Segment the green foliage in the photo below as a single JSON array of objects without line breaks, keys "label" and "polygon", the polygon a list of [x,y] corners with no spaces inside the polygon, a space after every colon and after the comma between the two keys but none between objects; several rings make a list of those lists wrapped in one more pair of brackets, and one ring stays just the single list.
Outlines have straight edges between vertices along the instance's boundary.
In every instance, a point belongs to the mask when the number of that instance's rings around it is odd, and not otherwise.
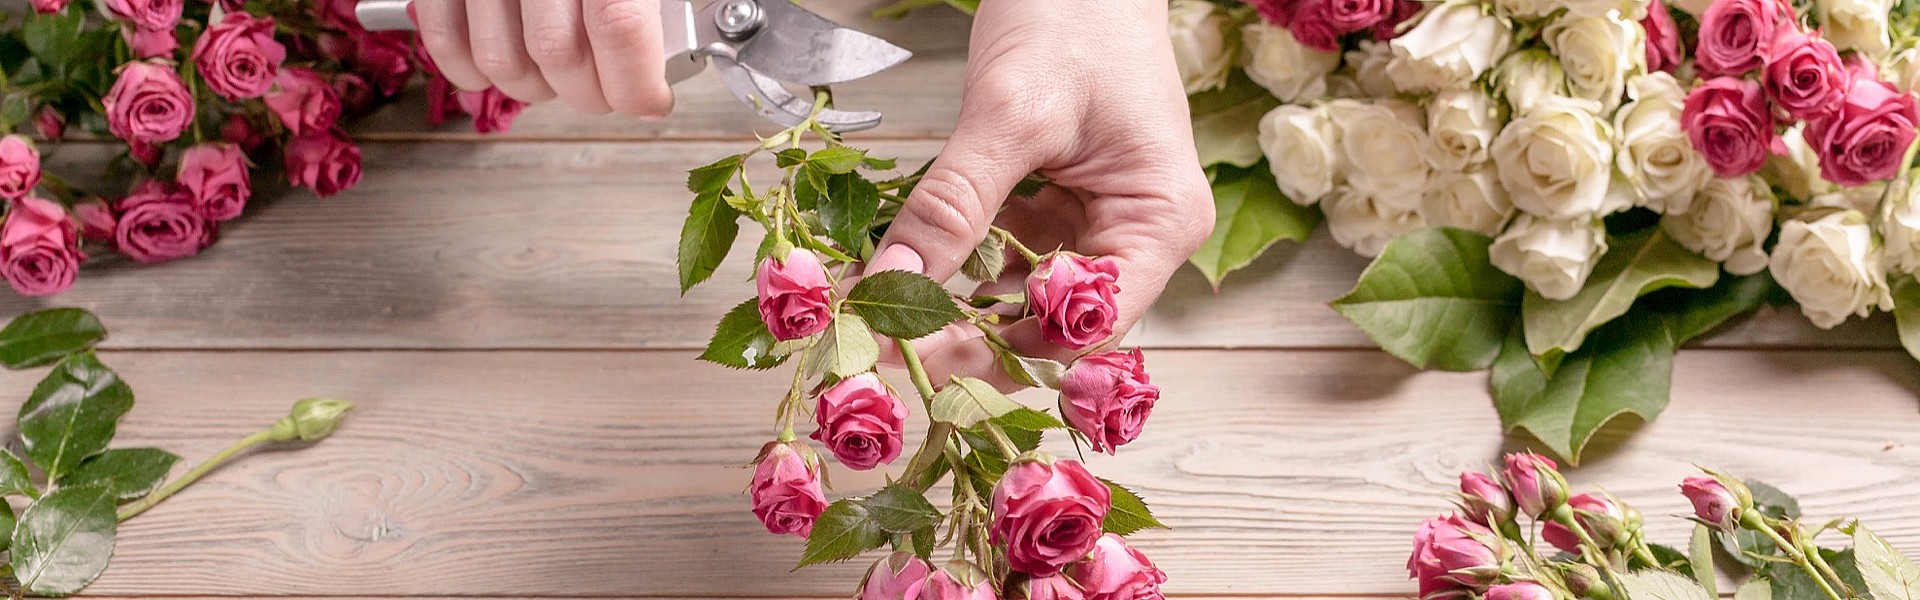
[{"label": "green foliage", "polygon": [[916,339],[928,335],[965,316],[940,284],[925,276],[904,271],[889,271],[866,276],[850,290],[845,301],[846,306],[865,319],[873,330],[888,337],[899,339]]},{"label": "green foliage", "polygon": [[770,369],[784,362],[785,356],[774,354],[773,349],[776,342],[759,315],[756,299],[750,298],[737,305],[722,317],[704,352],[700,355],[698,359],[735,368],[746,369]]},{"label": "green foliage", "polygon": [[1060,379],[1064,376],[1067,366],[1059,362],[1048,359],[1024,356],[1012,351],[997,351],[1002,370],[1015,382],[1030,387],[1058,388]]},{"label": "green foliage", "polygon": [[844,248],[858,251],[866,240],[880,203],[879,191],[875,185],[857,173],[838,173],[827,178],[823,196],[819,199],[818,216],[829,237]]},{"label": "green foliage", "polygon": [[810,565],[842,561],[853,558],[864,552],[881,547],[887,542],[887,534],[874,519],[866,505],[856,499],[842,499],[831,504],[816,520],[796,569]]},{"label": "green foliage", "polygon": [[739,230],[738,219],[742,214],[723,198],[730,193],[728,186],[733,177],[740,171],[745,155],[735,155],[689,172],[687,188],[696,195],[681,231],[677,263],[682,294],[710,277],[730,250]]},{"label": "green foliage", "polygon": [[47,365],[70,354],[89,348],[106,336],[106,329],[95,316],[85,310],[74,308],[57,308],[28,313],[15,318],[0,330],[0,363],[11,369],[19,369]]},{"label": "green foliage", "polygon": [[1007,265],[1005,239],[998,235],[989,234],[972,251],[962,265],[961,271],[967,278],[980,282],[987,282],[997,280]]},{"label": "green foliage", "polygon": [[99,486],[108,490],[119,500],[133,500],[145,495],[159,486],[180,457],[164,450],[153,448],[132,448],[128,449],[110,449],[85,461],[63,479],[64,486]]},{"label": "green foliage", "polygon": [[1224,166],[1215,169],[1212,184],[1216,214],[1214,230],[1189,260],[1217,290],[1226,274],[1245,267],[1275,243],[1283,239],[1301,241],[1306,239],[1323,218],[1317,208],[1297,206],[1278,189],[1269,170],[1261,163],[1247,170]]},{"label": "green foliage", "polygon": [[1253,166],[1264,158],[1258,139],[1258,124],[1261,118],[1280,103],[1273,95],[1246,76],[1242,70],[1234,68],[1229,79],[1221,89],[1197,93],[1188,98],[1195,144],[1202,166],[1225,164],[1241,167]]},{"label": "green foliage", "polygon": [[[1768,564],[1753,555],[1773,555],[1779,551],[1774,543],[1764,535],[1750,530],[1743,529],[1733,532],[1716,532],[1715,536],[1723,552],[1737,562],[1751,568],[1760,568]],[[1775,519],[1798,519],[1802,514],[1797,501],[1788,494],[1769,484],[1760,481],[1749,480],[1742,482],[1747,486],[1753,497],[1755,509],[1762,514]]]},{"label": "green foliage", "polygon": [[1892,311],[1896,321],[1899,339],[1904,349],[1916,359],[1920,359],[1920,282],[1911,276],[1903,274],[1890,278],[1890,288],[1895,305]]},{"label": "green foliage", "polygon": [[106,567],[112,553],[117,526],[113,494],[106,487],[84,486],[80,487],[60,487],[37,500],[22,513],[12,534],[10,563],[14,574],[22,587],[38,595],[62,596],[74,593],[93,581]]},{"label": "green foliage", "polygon": [[1353,291],[1332,303],[1333,308],[1355,324],[1385,350],[1417,367],[1457,371],[1480,370],[1494,363],[1518,308],[1523,287],[1518,280],[1492,266],[1487,253],[1492,239],[1473,232],[1444,228],[1431,228],[1396,237],[1361,275]]},{"label": "green foliage", "polygon": [[1863,525],[1856,525],[1853,534],[1853,565],[1860,574],[1866,589],[1874,600],[1920,600],[1920,565],[1898,551]]},{"label": "green foliage", "polygon": [[38,497],[39,493],[38,489],[33,482],[29,469],[22,461],[9,450],[0,449],[0,496],[23,496],[31,498]]},{"label": "green foliage", "polygon": [[1063,429],[1068,426],[1059,419],[1048,413],[1028,408],[1018,408],[993,418],[993,422],[1004,429],[1011,429],[1036,432],[1052,429]]},{"label": "green foliage", "polygon": [[872,370],[879,359],[880,349],[864,319],[854,314],[840,313],[835,315],[832,323],[822,333],[819,340],[805,355],[804,370],[811,376],[830,374],[835,377],[844,378]]},{"label": "green foliage", "polygon": [[1675,572],[1663,570],[1644,570],[1631,573],[1618,574],[1616,578],[1628,597],[1634,600],[1714,600],[1715,596],[1696,582]]},{"label": "green foliage", "polygon": [[1596,264],[1584,287],[1572,298],[1556,301],[1546,299],[1529,290],[1521,306],[1528,349],[1534,355],[1559,355],[1579,349],[1590,331],[1626,313],[1638,298],[1656,290],[1671,287],[1706,288],[1717,281],[1721,270],[1716,263],[1674,242],[1658,228],[1648,228],[1611,242],[1608,251]]},{"label": "green foliage", "polygon": [[[1783,600],[1825,600],[1829,598],[1818,584],[1800,567],[1793,563],[1776,561],[1765,564],[1757,570],[1758,578],[1768,582],[1771,597]],[[1856,562],[1854,549],[1836,550],[1821,548],[1821,557],[1832,566],[1842,582],[1859,590],[1866,589],[1866,583],[1862,581],[1862,573],[1855,568]],[[1897,595],[1891,600],[1902,600]],[[1876,595],[1873,600],[1883,600]]]},{"label": "green foliage", "polygon": [[1102,482],[1107,485],[1112,495],[1111,507],[1103,523],[1103,531],[1125,536],[1144,529],[1167,527],[1152,515],[1143,499],[1131,490],[1113,482],[1102,478]]},{"label": "green foliage", "polygon": [[1717,597],[1719,593],[1717,588],[1718,584],[1713,564],[1714,530],[1705,524],[1696,523],[1691,535],[1688,550],[1688,565],[1695,581],[1699,583],[1709,596]]},{"label": "green foliage", "polygon": [[984,380],[969,377],[953,379],[935,395],[928,410],[929,418],[939,422],[949,423],[959,428],[969,428],[989,419],[999,417],[1023,408],[1020,404],[1007,397]]},{"label": "green foliage", "polygon": [[933,526],[940,516],[938,509],[931,504],[920,491],[895,483],[860,501],[866,508],[870,519],[883,531],[896,534],[905,533],[910,534]]},{"label": "green foliage", "polygon": [[28,458],[45,472],[49,480],[56,482],[86,459],[104,451],[115,432],[118,420],[132,407],[134,400],[132,390],[90,352],[81,352],[64,358],[37,386],[19,412],[18,427]]}]

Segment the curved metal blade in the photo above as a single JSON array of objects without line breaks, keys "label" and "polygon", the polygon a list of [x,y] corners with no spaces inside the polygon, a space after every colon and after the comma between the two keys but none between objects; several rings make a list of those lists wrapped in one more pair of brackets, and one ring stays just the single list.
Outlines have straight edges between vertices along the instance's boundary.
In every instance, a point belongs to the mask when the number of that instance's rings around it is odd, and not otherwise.
[{"label": "curved metal blade", "polygon": [[[811,102],[796,96],[781,86],[777,81],[746,68],[725,55],[716,54],[710,57],[725,84],[740,101],[762,117],[788,127],[792,127],[804,121],[812,110]],[[837,133],[845,133],[870,129],[880,124],[882,113],[871,111],[845,111],[827,108],[817,116],[817,122],[826,128]]]},{"label": "curved metal blade", "polygon": [[781,81],[807,86],[828,85],[863,78],[898,64],[911,57],[911,53],[872,35],[844,27],[784,0],[758,0],[765,17],[765,25],[739,48],[737,56],[740,63],[760,73]]}]

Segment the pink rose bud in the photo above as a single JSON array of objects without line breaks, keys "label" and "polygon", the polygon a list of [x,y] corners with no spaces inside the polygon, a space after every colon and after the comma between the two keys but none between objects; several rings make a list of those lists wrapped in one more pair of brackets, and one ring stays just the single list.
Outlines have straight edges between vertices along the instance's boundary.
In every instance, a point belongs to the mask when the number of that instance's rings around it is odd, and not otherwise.
[{"label": "pink rose bud", "polygon": [[367,81],[383,96],[391,96],[400,92],[414,73],[413,53],[410,39],[412,34],[405,32],[366,32],[353,35],[352,40],[356,47],[352,63],[355,71]]},{"label": "pink rose bud", "polygon": [[1731,489],[1715,478],[1695,476],[1684,479],[1680,487],[1682,493],[1692,504],[1697,518],[1724,531],[1730,532],[1739,529],[1745,512],[1751,509],[1750,501],[1745,501]]},{"label": "pink rose bud", "polygon": [[277,86],[264,98],[265,102],[289,133],[300,136],[332,129],[343,111],[341,101],[334,89],[316,72],[305,68],[291,67],[281,70],[277,78]]},{"label": "pink rose bud", "polygon": [[760,264],[756,277],[758,296],[757,309],[773,337],[783,341],[803,338],[823,331],[830,323],[833,316],[829,304],[832,289],[825,268],[811,251],[794,249],[783,259],[769,257]]},{"label": "pink rose bud", "polygon": [[991,578],[983,570],[969,563],[958,561],[954,561],[932,574],[921,588],[917,600],[996,600]]},{"label": "pink rose bud", "polygon": [[1827,116],[1834,112],[1850,86],[1852,79],[1834,46],[1817,35],[1787,28],[1772,42],[1769,54],[1771,58],[1764,68],[1764,87],[1770,100],[1791,119],[1804,120]]},{"label": "pink rose bud", "polygon": [[1013,570],[1041,577],[1058,573],[1064,565],[1086,556],[1099,540],[1104,520],[1110,508],[1111,493],[1108,487],[1093,476],[1077,461],[1024,457],[1015,460],[993,489],[991,542],[1005,546],[1009,565]]},{"label": "pink rose bud", "polygon": [[1126,352],[1109,352],[1085,356],[1074,362],[1061,379],[1060,409],[1066,421],[1088,439],[1094,451],[1112,454],[1117,448],[1137,438],[1160,395],[1160,389],[1150,382],[1141,351],[1137,348]]},{"label": "pink rose bud", "polygon": [[456,100],[462,110],[474,116],[474,128],[479,133],[507,133],[515,119],[527,104],[507,96],[496,88],[491,87],[479,92],[460,91],[455,94]]},{"label": "pink rose bud", "polygon": [[117,220],[112,210],[104,200],[96,197],[87,199],[75,204],[72,208],[72,212],[79,225],[81,235],[85,240],[102,241],[110,241],[114,239]]},{"label": "pink rose bud", "polygon": [[157,144],[135,140],[128,142],[128,154],[130,158],[150,168],[156,167],[161,157],[162,148]]},{"label": "pink rose bud", "polygon": [[790,534],[804,538],[810,534],[815,521],[827,506],[819,478],[819,465],[811,450],[796,442],[773,442],[766,446],[757,462],[750,490],[754,513],[771,534]]},{"label": "pink rose bud", "polygon": [[39,14],[53,14],[61,12],[68,4],[70,0],[31,0],[30,4],[35,12]]},{"label": "pink rose bud", "polygon": [[1789,16],[1783,14],[1778,0],[1714,0],[1702,15],[1695,55],[1697,67],[1707,76],[1742,76],[1766,63],[1770,45],[1780,27],[1792,27]]},{"label": "pink rose bud", "polygon": [[1538,519],[1564,504],[1568,498],[1567,484],[1557,470],[1557,464],[1550,459],[1530,452],[1506,454],[1503,476],[1521,513]]},{"label": "pink rose bud", "polygon": [[1144,554],[1126,544],[1120,536],[1109,533],[1100,537],[1087,559],[1071,564],[1065,573],[1084,591],[1086,600],[1131,600],[1163,597],[1158,587],[1168,579]]},{"label": "pink rose bud", "polygon": [[1349,0],[1337,2],[1327,2],[1326,19],[1332,29],[1344,34],[1370,29],[1382,21],[1393,16],[1396,6],[1396,0]]},{"label": "pink rose bud", "polygon": [[236,113],[229,116],[222,124],[220,131],[220,138],[237,145],[247,152],[251,152],[260,148],[268,139],[261,129],[253,124],[246,115]]},{"label": "pink rose bud", "polygon": [[59,111],[50,106],[43,105],[37,111],[34,118],[34,125],[40,138],[56,142],[64,137],[66,119]]},{"label": "pink rose bud", "polygon": [[1301,0],[1242,0],[1247,4],[1252,5],[1265,21],[1277,27],[1286,28],[1291,28],[1293,18],[1297,11]]},{"label": "pink rose bud", "polygon": [[1119,290],[1116,283],[1119,276],[1117,262],[1107,258],[1096,259],[1060,251],[1044,258],[1027,279],[1027,303],[1041,323],[1043,339],[1069,349],[1084,349],[1112,337],[1118,314],[1115,297]]},{"label": "pink rose bud", "polygon": [[41,178],[41,168],[40,155],[32,142],[23,136],[10,134],[0,138],[0,198],[17,200],[26,197],[38,184]]},{"label": "pink rose bud", "polygon": [[1647,9],[1647,16],[1640,22],[1646,34],[1645,53],[1648,71],[1672,72],[1677,69],[1683,59],[1681,48],[1681,35],[1678,27],[1666,5],[1659,0],[1652,0]]},{"label": "pink rose bud", "polygon": [[[1071,580],[1064,573],[1045,577],[1031,578],[1009,584],[1006,596],[1009,600],[1085,600],[1090,597],[1079,585]],[[1143,600],[1149,598],[1159,598],[1159,596],[1142,596]]]},{"label": "pink rose bud", "polygon": [[369,82],[359,75],[351,72],[332,73],[329,83],[341,105],[343,114],[359,115],[369,112],[376,106],[380,99],[379,95]]},{"label": "pink rose bud", "polygon": [[[1570,497],[1567,503],[1574,511],[1574,519],[1603,549],[1612,548],[1626,540],[1629,528],[1628,510],[1603,496],[1592,494],[1581,494]],[[1561,523],[1549,521],[1544,524],[1541,537],[1561,550],[1576,554],[1580,554],[1580,540],[1575,532]]]},{"label": "pink rose bud", "polygon": [[102,6],[114,17],[146,30],[173,30],[181,18],[184,8],[184,0],[102,0]]},{"label": "pink rose bud", "polygon": [[193,256],[212,243],[215,225],[204,217],[185,191],[159,180],[149,179],[138,184],[131,193],[118,204],[119,217],[115,228],[115,246],[118,251],[140,263],[155,263]]},{"label": "pink rose bud", "polygon": [[1804,133],[1808,144],[1815,150],[1824,180],[1851,187],[1894,177],[1904,166],[1905,152],[1914,141],[1920,116],[1915,97],[1873,77],[1856,77],[1834,114],[1810,121]]},{"label": "pink rose bud", "polygon": [[249,170],[246,160],[239,147],[229,143],[213,142],[192,147],[183,153],[176,180],[188,193],[195,205],[208,220],[223,221],[240,216],[250,196]]},{"label": "pink rose bud", "polygon": [[178,75],[164,63],[135,61],[123,65],[115,83],[102,100],[110,132],[129,143],[152,144],[163,143],[177,138],[192,122],[195,112],[194,102]]},{"label": "pink rose bud", "polygon": [[1553,593],[1547,588],[1537,583],[1529,581],[1520,581],[1509,584],[1491,586],[1484,596],[1485,600],[1555,600]]},{"label": "pink rose bud", "polygon": [[144,59],[157,58],[170,59],[179,46],[175,33],[172,28],[152,30],[128,26],[120,29],[123,39],[136,57]]},{"label": "pink rose bud", "polygon": [[437,74],[433,74],[428,77],[425,87],[425,93],[427,105],[427,113],[424,120],[429,127],[439,127],[449,120],[461,117],[465,114],[456,97],[458,92],[449,80]]},{"label": "pink rose bud", "polygon": [[1575,562],[1567,564],[1563,572],[1563,578],[1569,591],[1579,598],[1590,598],[1594,599],[1615,598],[1611,590],[1597,569],[1587,564]]},{"label": "pink rose bud", "polygon": [[211,26],[196,41],[191,55],[201,77],[215,93],[228,100],[260,98],[272,88],[278,71],[286,56],[286,49],[274,39],[274,20],[269,17],[256,18],[244,11],[227,13],[219,23]]},{"label": "pink rose bud", "polygon": [[1501,570],[1501,559],[1485,541],[1496,537],[1493,531],[1456,514],[1423,521],[1414,537],[1414,548],[1407,565],[1410,577],[1417,581],[1421,596],[1465,588],[1482,589],[1497,578]]},{"label": "pink rose bud", "polygon": [[310,133],[294,138],[285,149],[285,169],[292,185],[311,188],[319,197],[328,197],[350,188],[357,184],[361,176],[361,151],[338,129]]},{"label": "pink rose bud", "polygon": [[1345,34],[1334,22],[1331,5],[1333,0],[1293,0],[1294,12],[1287,27],[1297,42],[1305,46],[1325,52],[1338,52],[1341,47],[1340,37]]},{"label": "pink rose bud", "polygon": [[0,273],[16,293],[25,296],[45,296],[59,293],[71,288],[84,257],[80,250],[74,224],[61,204],[40,198],[28,197],[9,202],[4,224],[0,226]]},{"label": "pink rose bud", "polygon": [[1765,95],[1759,83],[1732,77],[1719,77],[1697,85],[1687,96],[1682,113],[1682,126],[1694,147],[1699,151],[1716,174],[1724,178],[1740,177],[1759,171],[1770,153],[1782,153],[1785,145],[1778,136],[1768,109]]},{"label": "pink rose bud", "polygon": [[932,573],[932,568],[928,563],[909,552],[894,552],[886,558],[882,558],[870,568],[857,595],[859,600],[917,600],[924,585]]},{"label": "pink rose bud", "polygon": [[908,412],[904,403],[874,373],[863,373],[840,381],[819,396],[815,413],[818,429],[809,437],[822,443],[847,467],[854,470],[866,470],[883,463],[891,463],[901,452],[903,431]]},{"label": "pink rose bud", "polygon": [[1463,472],[1460,476],[1460,488],[1463,507],[1466,511],[1468,518],[1482,525],[1504,522],[1512,519],[1514,514],[1514,505],[1510,495],[1492,476],[1478,472]]}]

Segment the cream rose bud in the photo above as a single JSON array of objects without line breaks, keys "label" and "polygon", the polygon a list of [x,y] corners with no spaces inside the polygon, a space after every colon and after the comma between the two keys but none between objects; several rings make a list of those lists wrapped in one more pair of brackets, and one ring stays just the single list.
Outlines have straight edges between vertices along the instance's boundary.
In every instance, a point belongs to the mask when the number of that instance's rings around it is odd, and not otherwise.
[{"label": "cream rose bud", "polygon": [[1850,316],[1866,317],[1876,308],[1892,306],[1883,264],[1883,252],[1865,216],[1855,211],[1834,211],[1821,216],[1814,213],[1781,223],[1779,237],[1770,257],[1769,270],[1773,278],[1788,291],[1814,326],[1829,329],[1843,322]]},{"label": "cream rose bud", "polygon": [[1816,195],[1808,202],[1809,206],[1859,211],[1864,214],[1871,214],[1877,210],[1888,188],[1888,182],[1880,181],[1853,187],[1837,187],[1825,193]]},{"label": "cream rose bud", "polygon": [[1491,152],[1502,183],[1507,189],[1516,208],[1535,215],[1558,219],[1604,215],[1631,206],[1626,189],[1615,189],[1611,127],[1593,115],[1592,102],[1550,96],[1528,113],[1510,122],[1495,140]]},{"label": "cream rose bud", "polygon": [[1894,4],[1893,0],[1815,0],[1815,13],[1826,38],[1840,51],[1857,51],[1877,61],[1887,56],[1891,49],[1889,17]]},{"label": "cream rose bud", "polygon": [[1555,19],[1541,32],[1549,48],[1558,58],[1566,74],[1572,96],[1600,102],[1602,114],[1609,113],[1619,105],[1628,78],[1632,73],[1645,72],[1645,35],[1640,25],[1613,12],[1597,16],[1576,16],[1570,13]]},{"label": "cream rose bud", "polygon": [[1398,90],[1386,69],[1394,57],[1391,43],[1371,40],[1362,40],[1357,44],[1356,49],[1345,52],[1345,62],[1364,97],[1381,98],[1393,96]]},{"label": "cream rose bud", "polygon": [[1446,3],[1436,5],[1423,14],[1419,22],[1391,42],[1394,57],[1386,69],[1388,74],[1401,92],[1428,92],[1465,88],[1489,69],[1506,53],[1511,43],[1512,27],[1506,19],[1485,13],[1477,3]]},{"label": "cream rose bud", "polygon": [[1714,178],[1707,182],[1699,191],[1690,211],[1684,214],[1669,214],[1660,221],[1661,229],[1678,244],[1722,264],[1728,272],[1737,275],[1749,275],[1766,269],[1768,258],[1763,245],[1772,231],[1775,202],[1765,182],[1752,177],[1726,179]]},{"label": "cream rose bud", "polygon": [[1909,94],[1920,92],[1920,47],[1908,47],[1892,55],[1880,71],[1880,75],[1882,79],[1894,84],[1901,91]]},{"label": "cream rose bud", "polygon": [[1488,150],[1501,125],[1497,110],[1490,98],[1478,89],[1441,91],[1426,101],[1427,142],[1426,159],[1435,170],[1461,171],[1472,165],[1484,162],[1488,159]]},{"label": "cream rose bud", "polygon": [[1302,102],[1317,99],[1325,95],[1327,75],[1337,68],[1340,62],[1340,54],[1332,52],[1325,52],[1301,45],[1288,30],[1269,25],[1263,21],[1257,20],[1242,29],[1243,50],[1241,63],[1248,76],[1283,102]]},{"label": "cream rose bud", "polygon": [[1499,64],[1494,77],[1495,84],[1515,116],[1529,112],[1545,98],[1566,95],[1566,77],[1560,62],[1551,54],[1541,49],[1529,49],[1510,54]]},{"label": "cream rose bud", "polygon": [[1434,174],[1423,191],[1420,214],[1429,227],[1450,227],[1474,231],[1491,236],[1499,233],[1515,211],[1505,190],[1498,182],[1493,166],[1482,164],[1472,166],[1466,171],[1442,171]]},{"label": "cream rose bud", "polygon": [[1296,203],[1304,206],[1314,204],[1330,193],[1340,177],[1341,160],[1334,127],[1325,107],[1308,107],[1296,105],[1281,105],[1264,116],[1259,123],[1259,142],[1280,190]]},{"label": "cream rose bud", "polygon": [[1429,167],[1423,151],[1425,147],[1424,116],[1418,106],[1401,100],[1387,99],[1371,101],[1337,100],[1329,103],[1326,108],[1334,129],[1341,159],[1341,173],[1347,184],[1401,210],[1417,209],[1420,190],[1425,186]]},{"label": "cream rose bud", "polygon": [[1920,276],[1920,198],[1916,198],[1915,191],[1920,190],[1920,186],[1908,186],[1884,204],[1879,225],[1883,241],[1884,257],[1888,267],[1896,272]]},{"label": "cream rose bud", "polygon": [[1354,188],[1342,187],[1321,203],[1331,236],[1338,244],[1362,256],[1377,257],[1392,238],[1424,228],[1428,226],[1417,207],[1402,208],[1382,201],[1376,196]]},{"label": "cream rose bud", "polygon": [[1206,0],[1174,0],[1169,7],[1169,31],[1175,59],[1186,93],[1191,94],[1223,87],[1231,68],[1237,51],[1232,45],[1228,33],[1233,21],[1217,4]]},{"label": "cream rose bud", "polygon": [[1634,99],[1621,107],[1614,115],[1616,168],[1632,187],[1638,205],[1666,214],[1682,214],[1688,211],[1701,187],[1714,176],[1711,168],[1695,148],[1680,124],[1686,92],[1672,75],[1664,72],[1655,72],[1633,78],[1628,87],[1628,94]]},{"label": "cream rose bud", "polygon": [[1804,125],[1797,125],[1782,134],[1781,138],[1786,150],[1784,154],[1769,154],[1759,174],[1767,181],[1779,187],[1791,198],[1804,201],[1819,195],[1831,192],[1836,186],[1822,178],[1817,154],[1804,138]]},{"label": "cream rose bud", "polygon": [[1598,259],[1607,249],[1604,226],[1596,218],[1550,219],[1523,213],[1518,215],[1508,229],[1496,239],[1489,249],[1491,263],[1502,271],[1522,280],[1528,287],[1548,300],[1562,300],[1572,297],[1582,288]]}]

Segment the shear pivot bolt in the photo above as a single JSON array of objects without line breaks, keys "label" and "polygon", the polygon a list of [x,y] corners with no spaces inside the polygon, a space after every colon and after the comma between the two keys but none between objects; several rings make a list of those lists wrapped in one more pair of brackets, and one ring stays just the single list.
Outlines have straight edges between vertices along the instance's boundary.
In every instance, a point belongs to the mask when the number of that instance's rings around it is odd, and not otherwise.
[{"label": "shear pivot bolt", "polygon": [[716,27],[729,40],[738,41],[752,35],[761,24],[762,14],[758,4],[753,0],[727,0],[715,14]]}]

